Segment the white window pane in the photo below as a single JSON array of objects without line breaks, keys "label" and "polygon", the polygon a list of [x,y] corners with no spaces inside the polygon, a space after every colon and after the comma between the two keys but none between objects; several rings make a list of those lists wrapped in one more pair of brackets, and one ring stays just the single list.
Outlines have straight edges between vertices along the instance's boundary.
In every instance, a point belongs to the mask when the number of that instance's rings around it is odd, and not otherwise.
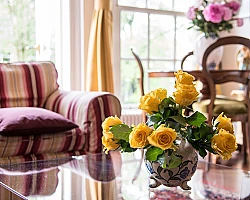
[{"label": "white window pane", "polygon": [[148,35],[148,18],[146,13],[142,13],[132,12],[122,11],[121,14],[120,36],[121,42],[121,57],[124,58],[128,58],[132,57],[132,55],[130,49],[133,48],[138,55],[142,58],[143,58],[147,57]]},{"label": "white window pane", "polygon": [[0,61],[16,61],[25,60],[27,61],[36,59],[36,51],[35,47],[36,43],[35,26],[35,2],[32,0],[25,0],[21,1],[1,1],[0,6],[0,27],[2,27],[0,30],[0,45],[1,43],[0,52]]},{"label": "white window pane", "polygon": [[155,90],[156,89],[160,87],[167,89],[167,96],[172,95],[172,94],[175,90],[174,86],[175,84],[175,78],[173,77],[164,77],[160,78],[150,78],[149,81],[149,91]]},{"label": "white window pane", "polygon": [[175,69],[174,66],[174,62],[172,61],[150,61],[149,66],[150,69],[152,70],[156,70],[169,71],[173,71]]},{"label": "white window pane", "polygon": [[[139,67],[136,61],[134,60],[122,60],[121,63],[121,102],[124,103],[138,103],[141,96],[140,90],[139,79],[140,78]],[[144,67],[147,64],[143,62],[142,63]]]},{"label": "white window pane", "polygon": [[118,5],[123,6],[137,7],[144,8],[146,7],[146,0],[118,0]]},{"label": "white window pane", "polygon": [[174,11],[185,12],[187,12],[188,8],[193,5],[195,0],[174,0]]},{"label": "white window pane", "polygon": [[193,50],[194,46],[194,44],[190,41],[192,41],[190,35],[191,32],[188,29],[187,31],[187,26],[186,26],[188,22],[188,19],[184,17],[177,17],[176,24],[176,59],[177,59],[181,60],[187,53]]},{"label": "white window pane", "polygon": [[175,23],[174,18],[173,16],[163,15],[159,15],[151,14],[150,17],[150,58],[173,59],[174,59],[174,43]]},{"label": "white window pane", "polygon": [[173,5],[172,2],[174,1],[170,0],[148,0],[148,8],[152,9],[165,10],[172,10]]}]

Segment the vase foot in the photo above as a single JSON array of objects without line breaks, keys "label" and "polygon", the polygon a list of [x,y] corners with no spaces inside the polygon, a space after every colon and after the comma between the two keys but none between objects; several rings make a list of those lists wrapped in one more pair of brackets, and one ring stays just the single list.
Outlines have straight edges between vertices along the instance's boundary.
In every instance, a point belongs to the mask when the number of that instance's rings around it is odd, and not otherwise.
[{"label": "vase foot", "polygon": [[187,185],[187,182],[189,181],[186,181],[182,182],[183,183],[179,186],[184,190],[191,190],[191,187]]},{"label": "vase foot", "polygon": [[155,188],[161,185],[161,181],[160,183],[157,179],[152,176],[150,176],[150,179],[154,180],[154,183],[153,183],[148,186],[151,188]]}]

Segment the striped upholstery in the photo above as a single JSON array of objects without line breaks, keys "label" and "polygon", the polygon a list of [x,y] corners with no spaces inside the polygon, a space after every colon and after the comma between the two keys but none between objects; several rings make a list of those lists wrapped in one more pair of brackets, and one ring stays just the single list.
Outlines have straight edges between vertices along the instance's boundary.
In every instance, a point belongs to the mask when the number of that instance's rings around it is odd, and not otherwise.
[{"label": "striped upholstery", "polygon": [[[5,175],[6,171],[3,171],[4,175],[0,173],[0,181],[11,188],[13,188],[18,192],[26,197],[28,197],[36,195],[42,196],[51,195],[56,191],[56,188],[58,184],[58,176],[59,170],[56,166],[55,168],[48,169],[45,171],[36,171],[33,169],[34,171],[29,171],[29,173],[25,173],[21,174],[21,170],[19,174],[20,175],[15,175],[15,173],[7,172],[7,174],[9,173],[10,175]],[[2,187],[0,187],[0,199],[6,200],[11,199],[17,199],[12,197],[11,194]],[[0,171],[2,171],[1,167]]]},{"label": "striped upholstery", "polygon": [[99,92],[88,92],[72,91],[68,92],[57,90],[48,99],[46,103],[45,108],[58,113],[78,124],[85,136],[86,143],[84,147],[85,152],[97,153],[102,151],[102,144],[100,138],[102,137],[102,133],[101,124],[106,117],[117,115],[117,116],[121,116],[121,106],[119,100],[113,95],[109,93]]},{"label": "striped upholstery", "polygon": [[[102,145],[101,141],[102,133],[101,123],[107,116],[121,115],[121,106],[119,100],[113,94],[102,92],[63,91],[58,89],[57,78],[57,73],[54,64],[50,62],[36,62],[0,64],[0,108],[9,107],[22,107],[26,106],[35,107],[41,107],[58,113],[78,124],[79,128],[74,129],[70,131],[58,133],[37,135],[21,136],[6,136],[0,135],[0,163],[4,162],[19,161],[23,161],[24,157],[29,160],[33,158],[38,159],[43,159],[45,155],[50,158],[60,154],[65,156],[102,152]],[[2,158],[13,157],[6,159]],[[34,155],[29,157],[28,155]]]},{"label": "striped upholstery", "polygon": [[20,106],[33,107],[43,107],[45,101],[51,93],[58,89],[57,78],[57,72],[53,63],[51,62],[28,62],[24,63],[8,63],[6,64],[0,63],[0,108],[9,107],[16,107]]}]

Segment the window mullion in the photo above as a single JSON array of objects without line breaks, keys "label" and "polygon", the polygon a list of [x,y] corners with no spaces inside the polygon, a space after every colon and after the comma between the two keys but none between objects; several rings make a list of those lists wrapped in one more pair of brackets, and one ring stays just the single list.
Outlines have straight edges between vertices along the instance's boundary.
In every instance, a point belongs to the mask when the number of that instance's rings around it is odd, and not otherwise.
[{"label": "window mullion", "polygon": [[176,22],[177,24],[176,16],[174,16],[174,66],[176,70],[176,42],[177,44],[176,39],[176,33],[177,29]]}]

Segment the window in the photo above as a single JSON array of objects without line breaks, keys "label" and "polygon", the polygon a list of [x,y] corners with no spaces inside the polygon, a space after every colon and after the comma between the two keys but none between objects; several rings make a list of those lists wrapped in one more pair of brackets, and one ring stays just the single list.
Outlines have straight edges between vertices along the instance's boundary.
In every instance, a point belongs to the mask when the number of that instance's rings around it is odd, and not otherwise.
[{"label": "window", "polygon": [[[141,58],[145,73],[144,77],[145,81],[145,92],[155,89],[159,87],[165,87],[170,95],[174,89],[174,78],[148,78],[148,72],[153,71],[171,71],[180,69],[180,63],[182,58],[190,51],[192,51],[193,47],[191,33],[189,33],[187,29],[189,23],[185,15],[185,13],[189,7],[193,2],[193,0],[135,0],[114,0],[113,12],[114,26],[114,65],[116,66],[115,79],[116,85],[120,85],[116,92],[124,106],[128,105],[131,106],[136,105],[141,95],[140,94],[138,78],[139,74],[139,69],[130,49],[132,48],[139,56]],[[192,68],[191,60],[189,67]]]},{"label": "window", "polygon": [[82,32],[81,27],[82,21],[82,17],[81,17],[83,5],[81,0],[69,1],[71,0],[24,0],[20,1],[8,0],[1,0],[0,5],[0,62],[30,61],[39,60],[49,60],[55,63],[59,75],[58,80],[59,84],[62,89],[80,89],[82,77],[81,71],[82,65],[81,60]]}]

